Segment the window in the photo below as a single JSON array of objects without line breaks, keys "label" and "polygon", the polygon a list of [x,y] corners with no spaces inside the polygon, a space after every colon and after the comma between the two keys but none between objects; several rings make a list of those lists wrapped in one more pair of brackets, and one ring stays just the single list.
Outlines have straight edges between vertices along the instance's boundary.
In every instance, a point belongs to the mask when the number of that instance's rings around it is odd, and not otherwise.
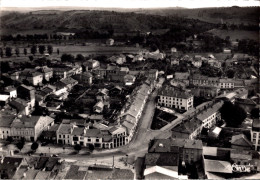
[{"label": "window", "polygon": [[91,142],[91,138],[88,138],[88,142]]},{"label": "window", "polygon": [[97,137],[96,142],[99,142],[99,139]]}]

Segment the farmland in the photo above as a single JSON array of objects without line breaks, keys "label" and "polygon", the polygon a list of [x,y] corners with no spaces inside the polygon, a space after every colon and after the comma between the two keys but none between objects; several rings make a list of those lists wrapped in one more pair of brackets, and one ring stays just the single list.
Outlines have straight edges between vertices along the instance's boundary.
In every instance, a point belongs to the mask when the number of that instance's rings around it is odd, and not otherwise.
[{"label": "farmland", "polygon": [[259,38],[259,32],[255,31],[236,30],[226,30],[215,29],[208,31],[208,32],[212,33],[217,36],[218,36],[223,39],[224,39],[228,36],[231,36],[229,37],[233,40],[239,39],[237,40],[247,39],[258,40]]}]

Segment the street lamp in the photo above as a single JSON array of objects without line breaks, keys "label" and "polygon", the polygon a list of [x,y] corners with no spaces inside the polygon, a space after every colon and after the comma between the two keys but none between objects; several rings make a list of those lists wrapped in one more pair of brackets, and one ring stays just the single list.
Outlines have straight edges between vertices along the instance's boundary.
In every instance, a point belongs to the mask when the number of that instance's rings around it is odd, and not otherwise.
[{"label": "street lamp", "polygon": [[128,161],[128,154],[126,154],[126,166],[128,163],[127,164]]}]

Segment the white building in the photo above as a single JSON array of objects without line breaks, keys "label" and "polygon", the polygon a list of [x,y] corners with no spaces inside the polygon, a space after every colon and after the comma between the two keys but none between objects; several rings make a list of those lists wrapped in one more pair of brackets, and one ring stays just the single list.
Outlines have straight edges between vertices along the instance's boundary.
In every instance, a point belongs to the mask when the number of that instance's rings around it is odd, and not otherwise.
[{"label": "white building", "polygon": [[220,117],[220,113],[219,110],[222,106],[223,105],[223,101],[217,103],[216,104],[208,105],[208,107],[206,107],[206,109],[199,114],[197,115],[197,119],[201,121],[202,122],[202,126],[206,128],[210,128],[216,124],[217,119],[221,118]]},{"label": "white building", "polygon": [[253,144],[254,149],[260,152],[260,120],[258,119],[254,119],[252,124],[251,135],[251,141]]},{"label": "white building", "polygon": [[166,88],[162,88],[162,89],[158,94],[159,98],[158,99],[158,104],[162,106],[184,110],[189,110],[193,108],[193,95],[183,90],[173,89],[175,88],[169,87],[164,87]]}]

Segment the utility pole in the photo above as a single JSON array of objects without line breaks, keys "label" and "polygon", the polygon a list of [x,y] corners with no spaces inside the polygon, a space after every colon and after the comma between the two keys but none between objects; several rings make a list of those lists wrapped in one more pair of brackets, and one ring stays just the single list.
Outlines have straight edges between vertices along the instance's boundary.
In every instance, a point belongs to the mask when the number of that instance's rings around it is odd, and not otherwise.
[{"label": "utility pole", "polygon": [[113,154],[113,159],[112,168],[114,168],[114,156]]}]

